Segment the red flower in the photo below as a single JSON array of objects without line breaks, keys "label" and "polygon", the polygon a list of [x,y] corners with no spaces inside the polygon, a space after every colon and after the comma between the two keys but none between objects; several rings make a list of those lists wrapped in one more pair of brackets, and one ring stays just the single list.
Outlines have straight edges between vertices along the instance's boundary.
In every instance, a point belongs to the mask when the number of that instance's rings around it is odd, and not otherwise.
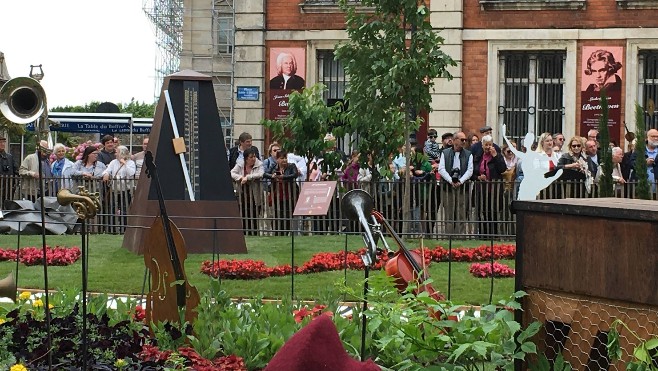
[{"label": "red flower", "polygon": [[330,317],[334,316],[332,311],[323,311],[326,309],[326,305],[317,305],[310,310],[305,306],[297,310],[293,310],[294,319],[297,323],[301,323],[306,317],[310,317],[314,318],[320,315],[326,315]]},{"label": "red flower", "polygon": [[[66,266],[74,263],[80,258],[81,254],[79,247],[72,247],[70,248],[59,246],[54,247],[46,246],[46,261],[48,265],[55,266]],[[35,247],[25,247],[20,249],[19,261],[26,265],[43,265],[43,249]],[[17,256],[16,250],[8,249],[9,250],[0,249],[0,261],[15,261]]]},{"label": "red flower", "polygon": [[144,320],[146,316],[145,310],[141,305],[137,305],[135,308],[135,312],[133,315],[133,320],[139,322]]},{"label": "red flower", "polygon": [[[205,260],[201,266],[201,272],[216,278],[220,277],[224,279],[259,279],[274,276],[282,276],[290,274],[293,268],[289,265],[282,265],[274,267],[268,267],[263,261],[245,260],[221,260],[214,263]],[[348,252],[342,251],[335,253],[323,252],[313,255],[310,260],[295,269],[295,273],[304,274],[308,273],[341,270],[346,268],[356,270],[365,269],[361,257],[367,249],[363,248],[355,252]],[[492,246],[483,245],[475,248],[456,248],[451,250],[451,255],[444,247],[438,246],[433,249],[417,249],[411,250],[425,258],[424,266],[428,266],[433,262],[447,262],[450,254],[452,261],[474,262],[491,260]],[[516,249],[514,245],[493,245],[493,259],[514,259]],[[382,269],[389,260],[388,253],[380,253],[376,262],[370,269]]]},{"label": "red flower", "polygon": [[138,358],[143,361],[147,361],[156,362],[166,361],[169,357],[172,351],[160,351],[158,347],[148,344],[143,344],[142,351],[138,354]]},{"label": "red flower", "polygon": [[493,268],[491,263],[474,263],[470,265],[469,271],[472,275],[479,278],[496,277],[515,277],[515,270],[506,265],[495,262],[494,261]]}]

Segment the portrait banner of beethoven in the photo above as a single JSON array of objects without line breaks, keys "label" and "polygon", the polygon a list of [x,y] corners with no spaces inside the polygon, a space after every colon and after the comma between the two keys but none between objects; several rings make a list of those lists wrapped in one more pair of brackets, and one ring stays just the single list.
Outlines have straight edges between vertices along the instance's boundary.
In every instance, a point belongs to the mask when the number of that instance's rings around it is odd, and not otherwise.
[{"label": "portrait banner of beethoven", "polygon": [[597,129],[602,112],[600,103],[601,91],[605,89],[608,100],[608,127],[611,141],[620,146],[621,126],[621,109],[623,56],[624,51],[623,47],[611,46],[584,46],[582,50],[581,67],[581,114],[579,134],[585,136],[590,129]]},{"label": "portrait banner of beethoven", "polygon": [[296,91],[300,91],[305,88],[305,48],[269,48],[269,82],[270,118],[275,120],[287,117],[288,113],[288,99],[291,92]]}]

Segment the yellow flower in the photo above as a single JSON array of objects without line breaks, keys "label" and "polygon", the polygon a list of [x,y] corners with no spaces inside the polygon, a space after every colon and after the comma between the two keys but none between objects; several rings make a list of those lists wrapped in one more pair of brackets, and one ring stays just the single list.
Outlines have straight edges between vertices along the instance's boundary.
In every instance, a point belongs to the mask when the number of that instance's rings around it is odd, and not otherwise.
[{"label": "yellow flower", "polygon": [[38,308],[44,307],[42,306],[44,305],[41,299],[35,299],[33,303],[33,307]]},{"label": "yellow flower", "polygon": [[114,365],[114,366],[118,368],[122,368],[126,366],[127,366],[127,362],[123,359],[117,359]]},{"label": "yellow flower", "polygon": [[2,318],[0,318],[0,325],[5,323],[6,321],[6,319]]},{"label": "yellow flower", "polygon": [[27,369],[24,365],[20,364],[14,364],[10,369],[10,371],[27,371]]},{"label": "yellow flower", "polygon": [[54,305],[50,303],[49,303],[48,307],[50,308],[48,309],[53,309],[54,307]]},{"label": "yellow flower", "polygon": [[19,298],[21,300],[26,300],[30,298],[31,297],[31,293],[26,291],[20,293]]}]

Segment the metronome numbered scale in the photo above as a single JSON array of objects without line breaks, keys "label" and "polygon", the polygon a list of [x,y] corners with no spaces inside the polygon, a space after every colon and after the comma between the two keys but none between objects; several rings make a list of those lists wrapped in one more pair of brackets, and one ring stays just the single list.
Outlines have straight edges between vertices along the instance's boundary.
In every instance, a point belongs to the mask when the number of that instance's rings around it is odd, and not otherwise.
[{"label": "metronome numbered scale", "polygon": [[193,186],[193,192],[195,199],[199,199],[199,160],[198,156],[199,142],[199,108],[198,104],[199,94],[199,85],[198,81],[184,81],[183,85],[184,111],[185,118],[184,123],[184,137],[186,146],[188,150],[185,155],[188,167],[190,179]]}]

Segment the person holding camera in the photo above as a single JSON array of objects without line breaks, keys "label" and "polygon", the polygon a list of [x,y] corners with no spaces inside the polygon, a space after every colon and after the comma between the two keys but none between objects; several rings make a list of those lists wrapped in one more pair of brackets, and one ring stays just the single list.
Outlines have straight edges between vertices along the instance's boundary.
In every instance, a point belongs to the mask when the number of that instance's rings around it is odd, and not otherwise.
[{"label": "person holding camera", "polygon": [[298,195],[298,188],[295,182],[298,175],[298,169],[294,163],[288,163],[288,152],[281,150],[275,154],[277,166],[269,172],[264,172],[263,177],[271,181],[271,191],[272,205],[274,209],[275,231],[275,235],[279,236],[286,235],[290,232],[292,232],[291,227],[292,211]]},{"label": "person holding camera", "polygon": [[463,132],[456,132],[453,137],[453,147],[445,149],[442,153],[439,165],[439,173],[446,184],[442,198],[447,222],[446,228],[446,232],[450,234],[465,234],[466,209],[467,201],[469,194],[464,184],[473,175],[473,157],[470,151],[464,149],[466,136]]}]

